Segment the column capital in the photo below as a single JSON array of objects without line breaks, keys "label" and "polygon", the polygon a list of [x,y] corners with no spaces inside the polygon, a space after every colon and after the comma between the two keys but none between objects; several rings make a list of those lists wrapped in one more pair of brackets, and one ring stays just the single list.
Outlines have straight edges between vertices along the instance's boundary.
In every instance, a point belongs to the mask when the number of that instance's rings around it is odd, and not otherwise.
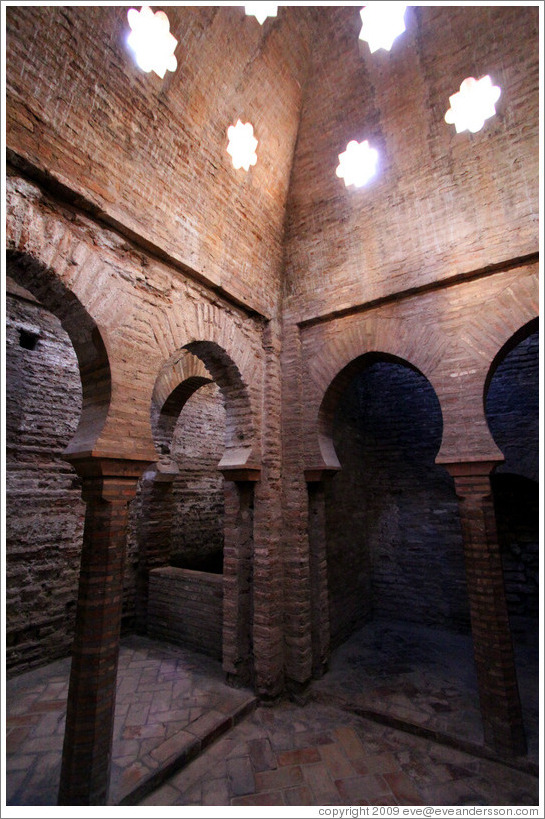
[{"label": "column capital", "polygon": [[127,459],[88,455],[65,455],[64,458],[73,465],[77,473],[83,479],[83,487],[82,494],[85,501],[99,497],[106,501],[124,500],[128,501],[132,499],[138,482],[144,471],[152,462],[147,460]]},{"label": "column capital", "polygon": [[453,462],[440,462],[436,461],[448,471],[453,478],[469,478],[488,477],[494,468],[504,462],[504,459],[492,460],[463,461]]},{"label": "column capital", "polygon": [[318,467],[305,469],[304,473],[305,480],[308,484],[321,482],[325,480],[333,478],[341,469],[340,465],[339,467]]}]

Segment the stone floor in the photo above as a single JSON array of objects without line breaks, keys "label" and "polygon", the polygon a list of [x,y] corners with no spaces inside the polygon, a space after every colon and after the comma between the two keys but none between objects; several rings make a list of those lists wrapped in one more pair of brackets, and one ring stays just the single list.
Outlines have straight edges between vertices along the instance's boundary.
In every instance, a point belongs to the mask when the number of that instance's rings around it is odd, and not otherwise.
[{"label": "stone floor", "polygon": [[[374,621],[363,627],[333,653],[328,674],[313,684],[313,699],[343,706],[361,714],[392,721],[401,720],[407,727],[412,726],[455,740],[459,747],[483,744],[483,734],[471,637],[435,628],[390,621]],[[537,764],[539,747],[539,656],[537,631],[521,619],[511,624],[515,638],[517,673],[528,748],[528,757]]]},{"label": "stone floor", "polygon": [[[110,803],[119,804],[130,795],[134,799],[140,791],[148,792],[157,777],[163,777],[165,770],[177,767],[200,753],[207,743],[229,729],[255,708],[256,700],[251,691],[226,687],[221,666],[218,662],[185,649],[145,638],[133,636],[122,641],[119,663],[110,790]],[[6,681],[6,796],[8,805],[55,805],[58,792],[70,662],[67,658]]]},{"label": "stone floor", "polygon": [[[270,708],[257,707],[252,692],[225,686],[220,663],[184,649],[137,636],[123,640],[119,668],[110,803],[114,805],[232,805],[538,805],[538,778],[531,774],[537,766],[537,703],[535,647],[527,646],[517,653],[530,752],[517,769],[483,757],[478,751],[481,730],[471,658],[471,641],[446,632],[387,623],[366,627],[334,653],[328,675],[314,683],[305,707],[285,702]],[[6,767],[7,805],[55,805],[58,786],[70,660],[63,660],[6,681]],[[396,730],[402,722],[410,731]],[[432,732],[444,742],[431,741]]]},{"label": "stone floor", "polygon": [[[140,806],[308,806],[325,805],[458,806],[462,805],[527,806],[538,804],[538,780],[534,776],[356,716],[334,707],[311,702],[304,707],[283,703],[274,708],[259,708],[230,732],[222,737],[199,757],[140,802]],[[276,815],[293,815],[288,812]]]}]

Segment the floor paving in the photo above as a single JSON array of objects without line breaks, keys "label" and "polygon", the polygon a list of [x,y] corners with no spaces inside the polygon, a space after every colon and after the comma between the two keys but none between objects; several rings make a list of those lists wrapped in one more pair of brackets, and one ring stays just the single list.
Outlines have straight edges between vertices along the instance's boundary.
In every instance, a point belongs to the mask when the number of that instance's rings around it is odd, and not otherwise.
[{"label": "floor paving", "polygon": [[[468,640],[459,640],[457,635],[384,622],[362,630],[333,654],[329,673],[311,686],[305,706],[283,702],[271,707],[259,707],[251,691],[226,686],[220,663],[183,648],[137,636],[124,638],[120,653],[110,796],[110,805],[201,805],[206,806],[279,805],[537,805],[537,682],[534,647],[528,646],[518,654],[530,754],[515,767],[499,763],[478,752],[482,733]],[[70,662],[67,658],[11,679],[6,684],[6,769],[7,805],[55,805],[59,779]]]},{"label": "floor paving", "polygon": [[[225,685],[221,664],[212,659],[183,648],[131,635],[122,641],[119,660],[110,790],[110,804],[119,804],[128,798],[135,799],[140,792],[146,792],[170,770],[174,770],[200,753],[206,745],[246,716],[256,705],[256,697],[247,689],[236,689]],[[55,805],[57,800],[65,722],[70,660],[64,659],[8,680],[6,687],[6,793],[7,805]]]},{"label": "floor paving", "polygon": [[[387,620],[376,620],[364,626],[333,652],[328,673],[312,685],[313,699],[342,706],[358,713],[394,723],[401,721],[406,729],[416,729],[452,740],[460,747],[483,746],[483,732],[471,636],[419,625]],[[536,626],[520,618],[512,622],[518,680],[529,759],[537,764],[539,749],[539,665],[538,635]]]},{"label": "floor paving", "polygon": [[162,806],[347,806],[434,806],[533,806],[538,805],[538,779],[532,775],[360,717],[332,706],[311,702],[304,706],[282,703],[273,708],[259,707],[241,723],[211,746],[199,757],[138,803],[141,807]]}]

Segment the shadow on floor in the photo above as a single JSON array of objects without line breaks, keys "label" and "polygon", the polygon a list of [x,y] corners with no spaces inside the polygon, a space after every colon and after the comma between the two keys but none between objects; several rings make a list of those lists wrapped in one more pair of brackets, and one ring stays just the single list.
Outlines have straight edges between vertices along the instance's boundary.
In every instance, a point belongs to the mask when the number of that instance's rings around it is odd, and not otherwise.
[{"label": "shadow on floor", "polygon": [[[414,624],[377,620],[364,626],[332,653],[329,671],[312,685],[312,695],[315,700],[334,704],[407,730],[422,729],[460,747],[484,745],[471,636]],[[539,681],[539,662],[536,632],[522,621],[513,629],[518,679],[528,746],[528,760],[537,764],[539,749],[539,716],[538,703]]]}]

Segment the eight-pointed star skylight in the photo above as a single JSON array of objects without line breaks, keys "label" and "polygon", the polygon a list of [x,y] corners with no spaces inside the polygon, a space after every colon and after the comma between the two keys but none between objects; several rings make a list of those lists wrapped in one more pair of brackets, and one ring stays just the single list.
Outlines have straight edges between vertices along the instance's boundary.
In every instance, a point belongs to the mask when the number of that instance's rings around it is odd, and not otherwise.
[{"label": "eight-pointed star skylight", "polygon": [[243,168],[247,172],[250,166],[256,165],[257,160],[256,149],[258,142],[253,133],[253,126],[249,123],[244,123],[238,118],[236,125],[229,126],[227,133],[229,141],[227,152],[231,155],[234,168],[237,169]]},{"label": "eight-pointed star skylight", "polygon": [[252,3],[248,3],[244,5],[246,15],[255,16],[259,23],[262,25],[268,17],[275,17],[277,14],[278,6],[267,2],[254,2]]},{"label": "eight-pointed star skylight", "polygon": [[346,186],[353,185],[356,187],[361,187],[375,175],[378,161],[378,153],[375,149],[371,148],[367,140],[358,143],[355,139],[348,143],[346,150],[339,155],[339,164],[336,170],[336,175],[344,180]]},{"label": "eight-pointed star skylight", "polygon": [[445,121],[450,124],[454,124],[457,133],[467,130],[473,133],[478,132],[483,126],[485,121],[496,113],[495,105],[501,94],[501,88],[493,85],[490,77],[487,75],[478,80],[472,77],[467,78],[461,83],[459,92],[449,97],[450,107],[445,115]]},{"label": "eight-pointed star skylight", "polygon": [[407,5],[397,2],[372,2],[364,7],[360,12],[362,26],[359,37],[360,39],[368,42],[371,53],[381,48],[389,51],[398,36],[405,31],[404,17]]},{"label": "eight-pointed star skylight", "polygon": [[129,24],[132,30],[127,40],[128,44],[134,52],[137,63],[143,71],[148,72],[154,71],[159,77],[163,78],[167,70],[175,72],[177,65],[177,59],[173,54],[178,42],[170,32],[170,25],[167,15],[162,11],[153,12],[148,5],[143,5],[140,12],[135,9],[129,9],[127,16]]}]

